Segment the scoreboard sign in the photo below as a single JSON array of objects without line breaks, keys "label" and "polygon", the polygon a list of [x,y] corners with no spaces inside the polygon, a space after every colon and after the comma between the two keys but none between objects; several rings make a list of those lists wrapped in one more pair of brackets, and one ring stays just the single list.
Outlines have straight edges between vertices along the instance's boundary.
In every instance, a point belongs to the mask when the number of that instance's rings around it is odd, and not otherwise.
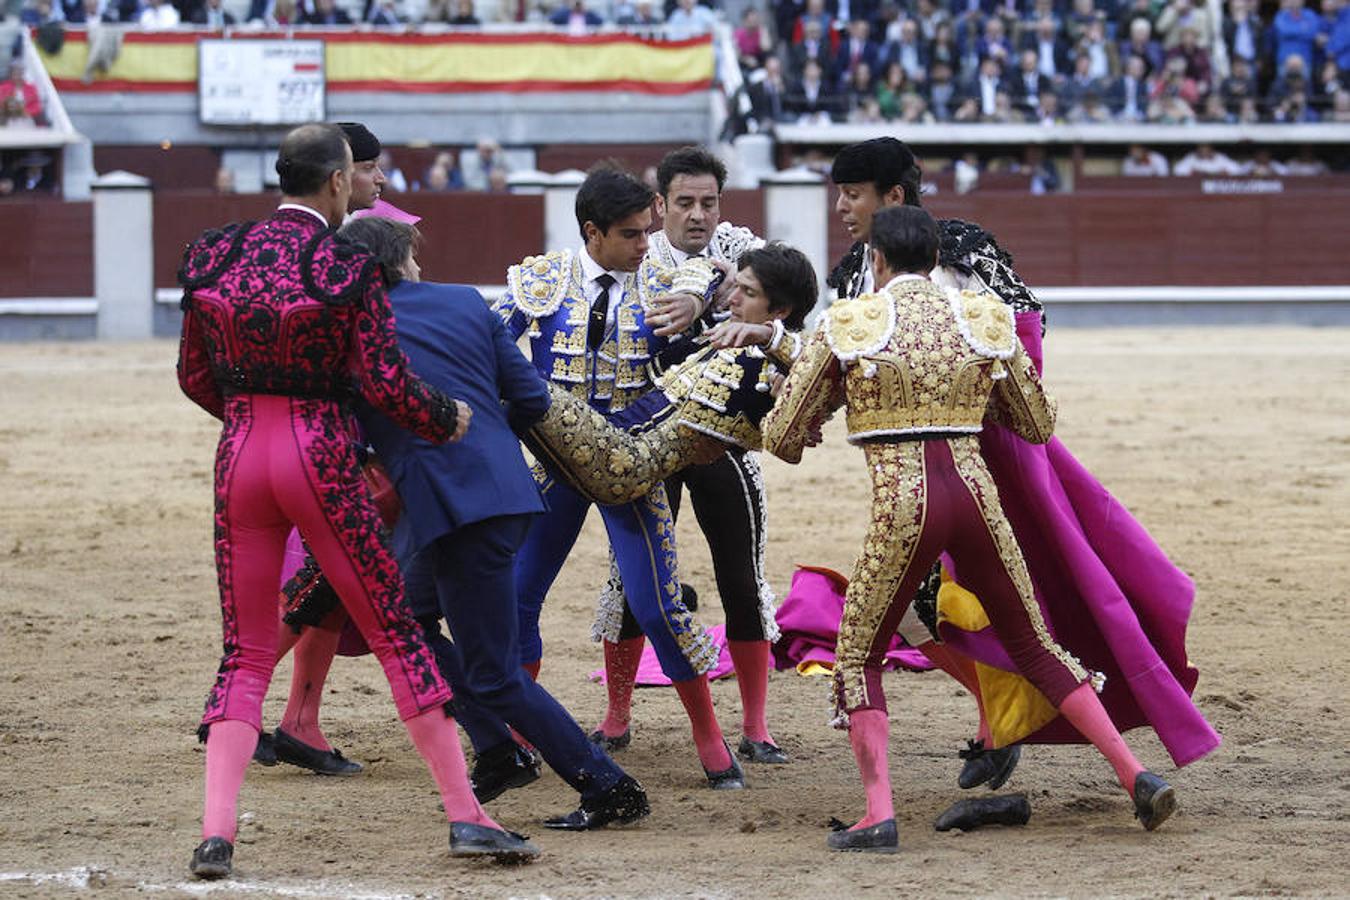
[{"label": "scoreboard sign", "polygon": [[207,125],[232,125],[255,126],[290,125],[323,120],[325,116],[324,44],[321,40],[204,39],[199,42],[198,90],[200,122]]}]

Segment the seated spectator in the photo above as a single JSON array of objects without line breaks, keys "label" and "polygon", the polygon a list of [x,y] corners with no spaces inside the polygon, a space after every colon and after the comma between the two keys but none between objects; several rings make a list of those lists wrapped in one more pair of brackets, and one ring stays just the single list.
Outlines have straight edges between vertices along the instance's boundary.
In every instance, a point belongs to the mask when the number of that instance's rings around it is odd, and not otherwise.
[{"label": "seated spectator", "polygon": [[1312,92],[1314,105],[1320,109],[1330,108],[1335,95],[1350,85],[1350,78],[1345,77],[1333,59],[1328,58],[1322,65]]},{"label": "seated spectator", "polygon": [[1006,34],[1006,28],[1002,20],[996,16],[992,16],[984,21],[983,33],[977,42],[977,54],[979,59],[994,58],[1003,66],[1009,65],[1013,57],[1012,45]]},{"label": "seated spectator", "polygon": [[845,106],[850,114],[861,106],[864,100],[876,98],[877,86],[874,82],[870,65],[865,62],[860,62],[854,68],[848,80],[841,89]]},{"label": "seated spectator", "polygon": [[1154,85],[1151,92],[1151,99],[1156,100],[1171,97],[1178,98],[1193,108],[1199,103],[1201,94],[1198,84],[1186,74],[1186,62],[1180,58],[1173,58],[1166,64],[1162,76]]},{"label": "seated spectator", "polygon": [[953,67],[944,61],[935,61],[925,90],[929,108],[937,121],[946,122],[952,119],[963,98],[954,79]]},{"label": "seated spectator", "polygon": [[295,0],[251,0],[250,10],[247,17],[248,22],[260,22],[269,27],[304,24],[302,11]]},{"label": "seated spectator", "polygon": [[1169,95],[1149,102],[1148,121],[1159,124],[1170,125],[1193,125],[1197,121],[1193,106],[1179,96]]},{"label": "seated spectator", "polygon": [[352,24],[352,20],[349,14],[343,9],[337,6],[336,0],[313,0],[313,12],[306,14],[302,17],[302,24],[327,26],[346,25]]},{"label": "seated spectator", "polygon": [[901,109],[897,121],[906,124],[930,124],[936,121],[933,115],[929,110],[927,102],[920,94],[911,92],[903,95],[901,99]]},{"label": "seated spectator", "polygon": [[1033,49],[1027,49],[1022,52],[1019,58],[1019,66],[1017,71],[1009,80],[1010,93],[1014,104],[1023,110],[1030,111],[1036,107],[1038,98],[1043,93],[1053,89],[1053,81],[1041,71],[1038,53]]},{"label": "seated spectator", "polygon": [[1104,21],[1100,19],[1089,24],[1075,46],[1075,57],[1086,56],[1089,62],[1088,74],[1093,78],[1098,80],[1117,77],[1121,72],[1121,65],[1117,45],[1106,38]]},{"label": "seated spectator", "polygon": [[1031,0],[1031,3],[1021,3],[1024,11],[1023,20],[1024,25],[1023,32],[1027,31],[1025,26],[1030,26],[1033,30],[1038,22],[1049,18],[1053,23],[1055,34],[1059,35],[1063,29],[1063,23],[1057,11],[1057,0]]},{"label": "seated spectator", "polygon": [[711,33],[717,23],[716,15],[706,6],[701,5],[695,0],[678,0],[676,8],[670,13],[667,19],[668,37],[676,40],[685,39]]},{"label": "seated spectator", "polygon": [[578,35],[587,33],[589,29],[602,25],[604,20],[597,14],[588,9],[584,0],[570,0],[557,8],[549,17],[550,23],[556,26],[565,26],[570,34]]},{"label": "seated spectator", "polygon": [[31,129],[38,127],[37,121],[26,112],[21,98],[12,94],[0,102],[0,126],[7,130]]},{"label": "seated spectator", "polygon": [[978,75],[964,93],[974,100],[977,113],[981,120],[987,119],[995,114],[998,93],[1008,93],[1008,85],[1003,77],[1001,63],[993,56],[984,58],[980,64]]},{"label": "seated spectator", "polygon": [[1207,49],[1212,46],[1214,33],[1208,7],[1202,2],[1198,3],[1194,0],[1171,0],[1158,17],[1156,28],[1165,49],[1170,49],[1180,43],[1183,29],[1190,28],[1195,31],[1197,44]]},{"label": "seated spectator", "polygon": [[1038,195],[1059,192],[1061,185],[1058,169],[1040,145],[1027,145],[1022,164],[1012,170],[1029,174],[1029,189],[1031,194]]},{"label": "seated spectator", "polygon": [[[740,26],[735,30],[733,38],[741,68],[747,72],[761,67],[767,57],[773,50],[773,44],[767,28],[764,24],[759,9],[750,6],[744,12]],[[627,21],[620,17],[617,22],[622,25],[648,24],[635,19]],[[651,6],[650,2],[644,2],[643,6],[650,12]]]},{"label": "seated spectator", "polygon": [[227,195],[236,193],[236,184],[235,175],[232,169],[222,165],[217,170],[214,177],[213,184],[214,189],[217,194]]},{"label": "seated spectator", "polygon": [[960,196],[971,192],[977,188],[981,170],[980,160],[977,153],[968,152],[953,162],[954,184],[954,190]]},{"label": "seated spectator", "polygon": [[194,10],[190,20],[192,24],[218,29],[237,24],[236,17],[223,8],[222,0],[206,0],[203,4]]},{"label": "seated spectator", "polygon": [[43,106],[36,86],[26,79],[24,64],[21,59],[15,58],[9,64],[8,77],[0,86],[0,103],[9,103],[12,99],[18,101],[17,111],[36,124],[46,124]]},{"label": "seated spectator", "polygon": [[1310,105],[1307,92],[1301,89],[1291,91],[1281,98],[1278,102],[1273,104],[1271,110],[1271,120],[1277,123],[1315,123],[1321,120],[1316,110]]},{"label": "seated spectator", "polygon": [[[935,67],[939,64],[946,65],[954,78],[956,73],[961,70],[962,62],[962,55],[956,39],[954,30],[950,20],[943,20],[936,26],[936,34],[928,46],[929,70],[930,79]],[[971,65],[971,72],[975,70],[975,65]]]},{"label": "seated spectator", "polygon": [[474,0],[456,0],[452,5],[453,12],[449,14],[445,21],[450,25],[461,27],[477,27],[483,24],[475,12]]},{"label": "seated spectator", "polygon": [[1145,19],[1137,18],[1131,24],[1128,38],[1119,49],[1121,57],[1127,59],[1131,56],[1137,56],[1143,59],[1147,65],[1146,75],[1152,75],[1162,70],[1164,58],[1162,47],[1152,36],[1152,28]]},{"label": "seated spectator", "polygon": [[924,41],[930,44],[937,40],[942,26],[946,25],[950,28],[951,18],[949,11],[934,0],[917,0],[914,17],[918,24],[921,36]]},{"label": "seated spectator", "polygon": [[1160,153],[1150,150],[1142,144],[1132,144],[1129,148],[1127,155],[1122,163],[1122,175],[1134,177],[1165,177],[1169,175],[1169,168],[1166,158]]},{"label": "seated spectator", "polygon": [[485,137],[479,140],[474,148],[462,151],[460,155],[459,168],[463,187],[468,190],[479,191],[488,191],[492,171],[500,170],[505,174],[509,174],[509,168],[505,161],[499,144],[493,139]]},{"label": "seated spectator", "polygon": [[765,61],[763,68],[751,76],[747,89],[751,104],[751,117],[754,121],[752,131],[769,131],[776,123],[789,121],[791,117],[787,104],[787,98],[790,92],[789,87],[783,75],[781,62],[778,56],[770,55]]},{"label": "seated spectator", "polygon": [[1197,32],[1187,25],[1181,29],[1181,35],[1178,44],[1166,53],[1165,63],[1177,59],[1184,60],[1186,76],[1195,82],[1200,93],[1205,94],[1209,89],[1211,74],[1211,66],[1208,52],[1198,44]]},{"label": "seated spectator", "polygon": [[1280,69],[1279,75],[1272,83],[1267,93],[1266,102],[1269,107],[1274,108],[1292,93],[1300,92],[1306,96],[1309,91],[1306,66],[1304,58],[1297,54],[1290,54],[1284,61]]},{"label": "seated spectator", "polygon": [[1092,93],[1100,95],[1102,82],[1096,77],[1091,74],[1091,61],[1085,54],[1079,54],[1073,59],[1072,72],[1064,83],[1061,92],[1065,101],[1072,107],[1081,104],[1088,93]]},{"label": "seated spectator", "polygon": [[864,19],[856,19],[848,23],[848,35],[841,43],[836,60],[836,81],[842,86],[850,84],[854,71],[860,66],[866,66],[870,73],[877,73],[882,69],[880,46],[870,38],[870,23]]},{"label": "seated spectator", "polygon": [[[790,32],[791,44],[797,45],[807,38],[807,27],[809,23],[814,21],[818,26],[817,35],[831,39],[834,27],[834,18],[827,10],[825,0],[806,0],[805,8],[795,21]],[[780,39],[784,33],[780,32]]]},{"label": "seated spectator", "polygon": [[396,27],[402,24],[397,8],[398,0],[375,0],[369,4],[364,20],[367,24],[378,27]]},{"label": "seated spectator", "polygon": [[805,18],[804,23],[802,40],[790,48],[788,52],[789,74],[796,79],[803,77],[806,64],[809,60],[818,64],[823,72],[834,72],[834,67],[828,39],[817,18]]},{"label": "seated spectator", "polygon": [[1105,13],[1097,9],[1095,0],[1073,0],[1071,10],[1064,24],[1064,35],[1070,45],[1076,45],[1086,37],[1088,28],[1095,23],[1102,23],[1104,32]]},{"label": "seated spectator", "polygon": [[1075,124],[1100,124],[1112,122],[1113,118],[1111,111],[1104,101],[1100,92],[1096,90],[1089,90],[1086,94],[1082,95],[1079,100],[1071,109],[1068,117],[1068,121]]},{"label": "seated spectator", "polygon": [[177,9],[167,0],[146,0],[146,5],[137,18],[137,23],[140,28],[146,30],[167,30],[177,28],[181,23],[181,18]]},{"label": "seated spectator", "polygon": [[1198,144],[1195,150],[1183,157],[1173,169],[1173,175],[1181,177],[1189,177],[1194,175],[1215,176],[1233,176],[1241,173],[1235,161],[1226,155],[1216,150],[1210,143]]},{"label": "seated spectator", "polygon": [[37,151],[31,151],[20,157],[9,176],[13,180],[15,193],[53,194],[58,190],[52,166],[52,157],[45,153]]},{"label": "seated spectator", "polygon": [[1126,122],[1135,122],[1144,120],[1147,116],[1152,87],[1147,78],[1147,64],[1143,58],[1138,56],[1132,56],[1127,60],[1124,72],[1120,78],[1113,81],[1107,91],[1107,102],[1117,119]]},{"label": "seated spectator", "polygon": [[1149,24],[1149,34],[1153,33],[1157,17],[1155,13],[1153,0],[1129,0],[1120,4],[1120,12],[1116,20],[1116,26],[1115,33],[1118,40],[1125,41],[1134,31],[1133,23],[1137,20],[1141,19]]},{"label": "seated spectator", "polygon": [[1252,72],[1251,62],[1241,57],[1232,57],[1230,74],[1219,83],[1217,91],[1226,106],[1231,109],[1238,107],[1244,99],[1256,97],[1256,82]]},{"label": "seated spectator", "polygon": [[918,23],[913,19],[906,19],[901,24],[898,40],[885,46],[882,51],[882,55],[886,61],[899,63],[903,68],[908,81],[921,84],[927,79],[928,57],[927,49],[921,38]]},{"label": "seated spectator", "polygon": [[1329,34],[1326,46],[1326,51],[1328,58],[1334,61],[1341,72],[1350,72],[1350,3],[1343,1],[1337,10],[1334,20],[1329,17]]},{"label": "seated spectator", "polygon": [[995,97],[995,104],[993,113],[982,117],[981,121],[996,124],[1023,124],[1026,120],[1026,115],[1014,105],[1011,95],[1007,91],[999,90]]},{"label": "seated spectator", "polygon": [[882,116],[880,105],[875,95],[863,98],[860,104],[849,114],[847,121],[851,124],[884,124],[887,120]]},{"label": "seated spectator", "polygon": [[[664,18],[655,11],[652,0],[635,0],[631,2],[625,0],[614,8],[614,16],[616,24],[624,26],[637,27],[649,27],[664,25]],[[772,44],[766,28],[762,28],[765,52],[772,49]],[[746,12],[754,12],[758,18],[759,10],[751,9]]]},{"label": "seated spectator", "polygon": [[443,151],[437,154],[432,164],[428,168],[420,182],[414,183],[413,189],[434,192],[442,192],[459,190],[463,188],[463,181],[459,171],[454,162],[454,157],[452,153]]},{"label": "seated spectator", "polygon": [[903,66],[898,61],[888,64],[882,82],[876,86],[876,94],[882,116],[887,119],[895,119],[900,115],[901,99],[905,94],[914,92],[915,88],[909,81]]},{"label": "seated spectator", "polygon": [[488,184],[486,189],[488,193],[504,194],[510,192],[508,174],[504,169],[495,168],[490,171],[488,179]]},{"label": "seated spectator", "polygon": [[1275,64],[1277,71],[1282,71],[1288,56],[1299,55],[1306,61],[1313,60],[1315,49],[1320,39],[1325,41],[1323,20],[1318,14],[1305,8],[1304,0],[1281,0],[1281,11],[1273,18],[1272,29],[1275,51]]},{"label": "seated spectator", "polygon": [[1257,101],[1254,97],[1244,97],[1239,100],[1236,115],[1238,124],[1253,124],[1261,122],[1263,119]]},{"label": "seated spectator", "polygon": [[808,60],[805,64],[802,78],[792,89],[788,97],[787,107],[789,112],[794,115],[800,124],[828,124],[832,121],[841,120],[843,112],[839,98],[825,79],[822,66],[814,60]]},{"label": "seated spectator", "polygon": [[1239,59],[1245,61],[1253,70],[1262,52],[1266,38],[1266,29],[1257,13],[1255,0],[1229,0],[1229,11],[1223,22],[1223,38],[1231,66]]},{"label": "seated spectator", "polygon": [[1282,163],[1272,158],[1271,152],[1265,148],[1260,148],[1254,152],[1252,160],[1246,162],[1239,165],[1239,173],[1244,176],[1269,178],[1283,176],[1288,174],[1288,168]]},{"label": "seated spectator", "polygon": [[1342,124],[1350,123],[1350,89],[1342,89],[1333,96],[1330,114],[1324,121]]},{"label": "seated spectator", "polygon": [[385,175],[388,189],[393,192],[404,193],[408,191],[409,187],[405,174],[393,161],[388,150],[382,149],[377,160],[377,166]]},{"label": "seated spectator", "polygon": [[1024,56],[1028,52],[1033,52],[1036,56],[1036,69],[1047,78],[1054,80],[1060,80],[1069,71],[1069,49],[1067,44],[1059,34],[1057,24],[1053,18],[1045,17],[1036,21],[1032,31],[1024,32],[1020,48]]},{"label": "seated spectator", "polygon": [[1237,116],[1227,108],[1219,94],[1211,93],[1205,99],[1198,120],[1203,123],[1212,124],[1232,124],[1237,122]]},{"label": "seated spectator", "polygon": [[1297,155],[1286,162],[1287,173],[1292,176],[1318,176],[1327,174],[1327,164],[1315,157],[1310,146],[1302,146]]},{"label": "seated spectator", "polygon": [[1033,111],[1032,118],[1035,123],[1044,126],[1052,126],[1065,124],[1065,119],[1060,108],[1059,95],[1052,89],[1047,89],[1038,96],[1036,105]]}]

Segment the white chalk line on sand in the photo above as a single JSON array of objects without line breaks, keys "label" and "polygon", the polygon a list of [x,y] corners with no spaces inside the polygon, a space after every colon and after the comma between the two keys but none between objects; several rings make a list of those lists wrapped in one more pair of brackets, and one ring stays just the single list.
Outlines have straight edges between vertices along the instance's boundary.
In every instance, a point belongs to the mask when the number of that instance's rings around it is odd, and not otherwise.
[{"label": "white chalk line on sand", "polygon": [[[253,894],[297,898],[326,898],[341,897],[347,900],[412,900],[419,897],[440,897],[436,892],[411,893],[375,891],[359,888],[349,882],[318,881],[301,885],[244,879],[228,879],[217,881],[188,881],[158,882],[127,876],[121,876],[134,881],[138,890],[155,893],[160,892],[205,896],[222,892],[228,894]],[[56,886],[74,889],[92,889],[120,876],[116,871],[99,867],[80,866],[60,872],[0,872],[0,883],[25,883],[37,886]]]}]

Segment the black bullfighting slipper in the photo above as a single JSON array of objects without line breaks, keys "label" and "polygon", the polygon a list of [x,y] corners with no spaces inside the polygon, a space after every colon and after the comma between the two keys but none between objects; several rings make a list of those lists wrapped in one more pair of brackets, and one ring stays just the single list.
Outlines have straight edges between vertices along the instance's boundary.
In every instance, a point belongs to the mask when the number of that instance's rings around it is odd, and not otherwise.
[{"label": "black bullfighting slipper", "polygon": [[498,863],[513,864],[531,861],[540,855],[540,850],[523,835],[514,832],[466,822],[452,822],[450,826],[450,848],[452,857],[491,857]]},{"label": "black bullfighting slipper", "polygon": [[525,786],[540,778],[540,768],[535,756],[511,740],[481,753],[476,758],[471,777],[471,781],[475,795],[480,804],[489,802],[508,790]]},{"label": "black bullfighting slipper", "polygon": [[737,748],[737,754],[744,760],[757,763],[774,764],[785,764],[790,762],[790,757],[780,748],[771,742],[767,741],[753,741],[747,737],[743,736]]},{"label": "black bullfighting slipper", "polygon": [[628,747],[631,742],[631,727],[627,727],[619,736],[607,736],[599,728],[588,735],[589,739],[592,743],[602,747],[608,754]]},{"label": "black bullfighting slipper", "polygon": [[743,771],[736,759],[735,755],[731,753],[729,745],[724,741],[730,761],[730,767],[715,773],[704,768],[709,787],[713,790],[740,790],[745,788],[746,784]]},{"label": "black bullfighting slipper", "polygon": [[943,832],[955,829],[970,831],[986,825],[1024,825],[1029,821],[1031,810],[1027,797],[1023,793],[961,800],[956,802],[941,814],[935,821],[935,830]]},{"label": "black bullfighting slipper", "polygon": [[1135,815],[1146,830],[1151,831],[1156,829],[1173,814],[1177,805],[1174,789],[1156,774],[1143,770],[1136,777],[1134,784],[1134,797]]},{"label": "black bullfighting slipper", "polygon": [[346,759],[338,750],[334,749],[325,751],[302,742],[285,733],[281,728],[277,727],[274,734],[274,744],[276,756],[279,761],[310,770],[323,775],[346,776],[358,774],[363,770],[363,766],[358,762]]},{"label": "black bullfighting slipper", "polygon": [[896,821],[893,817],[870,827],[850,831],[846,824],[836,819],[831,819],[829,824],[833,830],[827,837],[827,846],[835,851],[878,853],[892,854],[898,852],[898,837]]},{"label": "black bullfighting slipper", "polygon": [[650,805],[644,790],[638,782],[630,776],[624,776],[611,788],[589,801],[583,800],[579,810],[545,820],[545,828],[576,831],[599,829],[611,824],[622,825],[630,824],[650,814]]},{"label": "black bullfighting slipper", "polygon": [[222,837],[210,837],[195,848],[190,865],[190,872],[199,879],[210,880],[226,877],[232,873],[233,844]]},{"label": "black bullfighting slipper", "polygon": [[252,757],[253,761],[267,767],[277,766],[278,760],[275,748],[273,735],[265,731],[261,731]]},{"label": "black bullfighting slipper", "polygon": [[963,789],[969,789],[987,783],[990,790],[996,790],[1008,781],[1020,758],[1021,747],[1017,745],[995,750],[986,750],[982,740],[967,740],[968,748],[959,752],[958,756],[966,761],[958,778],[958,785]]}]

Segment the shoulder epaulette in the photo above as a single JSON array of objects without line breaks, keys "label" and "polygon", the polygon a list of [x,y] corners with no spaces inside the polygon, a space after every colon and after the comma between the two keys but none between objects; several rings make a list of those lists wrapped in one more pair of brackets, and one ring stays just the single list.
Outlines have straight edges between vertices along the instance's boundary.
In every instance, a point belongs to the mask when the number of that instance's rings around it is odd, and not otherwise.
[{"label": "shoulder epaulette", "polygon": [[762,246],[765,242],[746,227],[733,225],[728,222],[720,222],[716,229],[709,246],[709,256],[735,264],[746,251]]},{"label": "shoulder epaulette", "polygon": [[360,245],[341,236],[330,228],[316,233],[301,253],[300,268],[302,280],[310,295],[328,304],[341,305],[352,302],[363,296],[371,280],[379,271],[379,265],[371,254]]},{"label": "shoulder epaulette", "polygon": [[203,287],[214,282],[238,254],[244,240],[254,222],[231,223],[223,227],[206,231],[185,248],[182,261],[177,276],[180,285],[188,290]]},{"label": "shoulder epaulette", "polygon": [[948,288],[946,292],[958,327],[963,337],[972,349],[984,356],[1002,360],[1012,358],[1017,346],[1017,341],[1014,317],[1010,308],[993,294]]},{"label": "shoulder epaulette", "polygon": [[863,356],[879,352],[891,340],[896,324],[894,301],[885,292],[862,295],[855,299],[837,301],[826,311],[822,324],[831,351],[842,362],[852,362]]},{"label": "shoulder epaulette", "polygon": [[528,317],[536,319],[545,317],[557,311],[566,295],[571,278],[573,255],[570,250],[559,250],[536,256],[527,257],[519,264],[509,267],[507,273],[508,290],[515,301],[516,308]]}]

